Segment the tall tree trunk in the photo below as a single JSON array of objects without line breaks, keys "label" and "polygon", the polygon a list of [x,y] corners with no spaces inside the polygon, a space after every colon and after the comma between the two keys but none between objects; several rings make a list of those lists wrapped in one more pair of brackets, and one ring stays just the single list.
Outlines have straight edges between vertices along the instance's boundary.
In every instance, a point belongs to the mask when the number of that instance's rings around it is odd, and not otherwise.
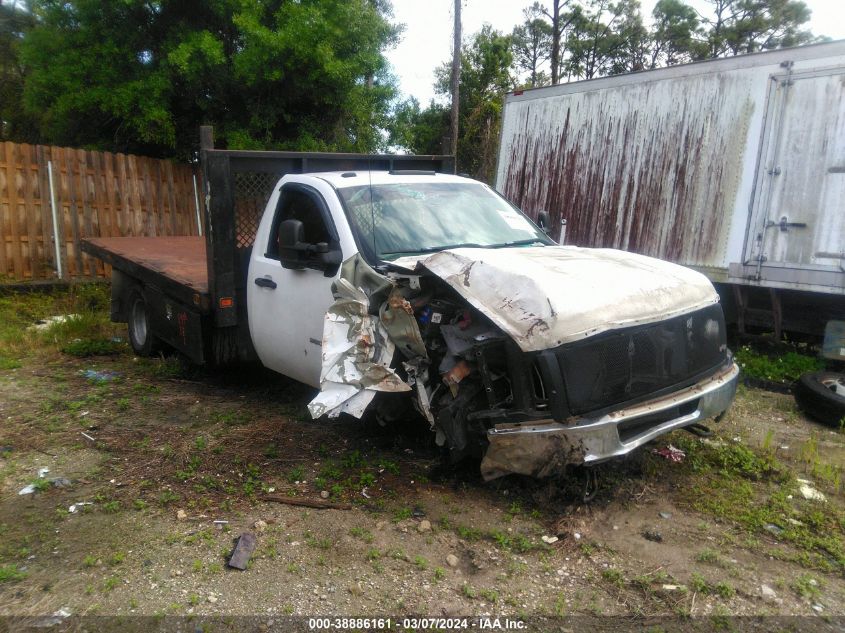
[{"label": "tall tree trunk", "polygon": [[450,154],[455,157],[455,163],[457,169],[457,154],[458,132],[459,108],[459,87],[461,64],[461,0],[454,0],[454,23],[453,54],[451,74],[451,96],[452,100],[450,125],[451,129],[450,146]]}]

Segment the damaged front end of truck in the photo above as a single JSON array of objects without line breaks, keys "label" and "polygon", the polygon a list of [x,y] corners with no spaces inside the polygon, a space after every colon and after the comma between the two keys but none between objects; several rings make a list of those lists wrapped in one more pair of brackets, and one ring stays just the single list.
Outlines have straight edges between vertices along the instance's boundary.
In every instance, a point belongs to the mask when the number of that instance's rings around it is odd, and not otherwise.
[{"label": "damaged front end of truck", "polygon": [[481,473],[487,481],[512,472],[541,478],[563,474],[569,466],[594,464],[627,454],[660,435],[722,414],[734,400],[738,371],[726,344],[724,316],[713,286],[699,273],[662,261],[619,251],[545,245],[499,249],[459,248],[397,259],[378,271],[357,254],[344,263],[334,288],[335,302],[327,312],[322,347],[321,393],[308,405],[312,416],[363,415],[378,393],[405,393],[454,462],[469,456],[481,457]]}]

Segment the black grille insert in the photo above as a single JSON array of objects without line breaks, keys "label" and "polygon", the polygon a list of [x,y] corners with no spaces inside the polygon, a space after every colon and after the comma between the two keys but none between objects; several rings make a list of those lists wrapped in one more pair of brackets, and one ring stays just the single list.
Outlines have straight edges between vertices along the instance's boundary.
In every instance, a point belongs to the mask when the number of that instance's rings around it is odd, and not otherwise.
[{"label": "black grille insert", "polygon": [[720,304],[714,304],[698,311],[656,323],[614,331],[558,348],[556,354],[565,385],[570,413],[581,414],[635,400],[669,387],[689,382],[724,363],[727,353],[724,317]]}]

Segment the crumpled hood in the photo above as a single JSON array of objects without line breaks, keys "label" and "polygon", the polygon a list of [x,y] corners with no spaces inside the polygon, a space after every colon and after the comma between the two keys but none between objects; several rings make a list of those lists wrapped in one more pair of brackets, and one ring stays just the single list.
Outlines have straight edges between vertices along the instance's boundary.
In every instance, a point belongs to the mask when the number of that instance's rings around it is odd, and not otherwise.
[{"label": "crumpled hood", "polygon": [[518,247],[494,249],[466,248],[443,251],[427,256],[402,258],[392,263],[412,270],[419,265],[440,277],[506,333],[526,352],[548,349],[606,331],[658,321],[698,309],[718,301],[718,295],[709,280],[698,272],[666,261],[613,249],[593,249],[570,246]]}]

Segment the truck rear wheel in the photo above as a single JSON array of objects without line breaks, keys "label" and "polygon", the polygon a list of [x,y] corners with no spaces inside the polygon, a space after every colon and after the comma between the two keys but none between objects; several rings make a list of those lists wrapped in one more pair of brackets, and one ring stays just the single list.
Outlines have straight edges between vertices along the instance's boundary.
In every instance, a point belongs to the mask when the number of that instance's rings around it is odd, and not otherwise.
[{"label": "truck rear wheel", "polygon": [[135,353],[144,357],[153,355],[157,350],[157,343],[150,326],[150,317],[148,304],[141,290],[137,288],[130,292],[128,304],[128,330],[130,343]]}]

